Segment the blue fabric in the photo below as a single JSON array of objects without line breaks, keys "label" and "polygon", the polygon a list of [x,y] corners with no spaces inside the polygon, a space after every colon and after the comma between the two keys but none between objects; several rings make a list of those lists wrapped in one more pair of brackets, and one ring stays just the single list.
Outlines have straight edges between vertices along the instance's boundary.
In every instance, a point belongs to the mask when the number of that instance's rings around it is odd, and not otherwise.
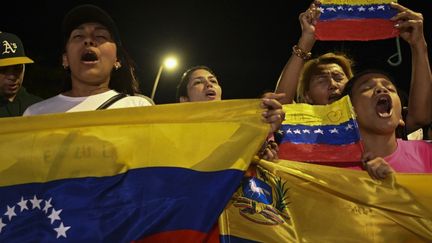
[{"label": "blue fabric", "polygon": [[[59,240],[63,242],[129,242],[154,233],[184,229],[208,232],[215,223],[223,209],[240,183],[243,172],[238,170],[227,170],[216,172],[202,172],[173,167],[157,168],[147,168],[130,170],[126,173],[110,177],[92,178],[77,178],[54,181],[46,183],[37,183],[0,187],[1,222],[6,225],[1,228],[0,237],[0,242],[56,242],[58,234],[54,229],[59,227],[61,223],[66,227],[71,226],[65,233],[67,237],[59,236]],[[12,211],[17,215],[10,217],[4,214],[9,207],[16,207]],[[20,201],[29,208],[21,211]],[[51,214],[60,211],[58,220]],[[40,200],[40,208],[35,207],[37,200]],[[53,205],[44,211],[45,205]]]},{"label": "blue fabric", "polygon": [[[389,4],[374,4],[370,5],[322,5],[321,7],[323,11],[320,16],[320,20],[325,21],[329,20],[344,19],[389,19],[397,14],[397,10],[391,8]],[[363,9],[365,11],[359,11]]]},{"label": "blue fabric", "polygon": [[335,145],[352,144],[357,142],[360,140],[360,136],[358,132],[358,126],[356,122],[352,119],[348,121],[337,125],[321,125],[315,126],[297,125],[293,125],[283,124],[281,128],[283,135],[281,143],[290,142],[295,144],[299,143],[304,144],[326,144]]}]

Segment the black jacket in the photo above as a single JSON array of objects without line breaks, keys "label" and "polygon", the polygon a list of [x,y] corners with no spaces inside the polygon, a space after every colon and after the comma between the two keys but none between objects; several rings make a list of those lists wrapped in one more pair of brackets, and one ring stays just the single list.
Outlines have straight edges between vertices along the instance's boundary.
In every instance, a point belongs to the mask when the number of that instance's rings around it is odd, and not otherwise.
[{"label": "black jacket", "polygon": [[11,103],[9,100],[5,99],[1,99],[0,104],[0,117],[7,117],[22,116],[27,107],[42,100],[41,98],[31,94],[26,91],[24,87],[21,87],[17,95],[13,101]]}]

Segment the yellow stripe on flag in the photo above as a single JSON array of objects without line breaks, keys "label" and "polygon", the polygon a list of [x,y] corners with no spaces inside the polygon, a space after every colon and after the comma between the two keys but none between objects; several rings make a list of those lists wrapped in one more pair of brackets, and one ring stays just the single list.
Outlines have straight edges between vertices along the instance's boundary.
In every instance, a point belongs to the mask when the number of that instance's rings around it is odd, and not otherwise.
[{"label": "yellow stripe on flag", "polygon": [[346,122],[350,119],[354,119],[354,114],[350,100],[348,96],[346,96],[331,104],[327,105],[312,105],[303,103],[291,104],[284,105],[283,108],[286,114],[284,124],[290,124],[294,125],[298,124],[307,125],[337,125]]},{"label": "yellow stripe on flag", "polygon": [[[230,235],[259,242],[412,242],[432,242],[432,191],[430,187],[432,180],[432,174],[397,174],[381,181],[371,179],[366,172],[290,161],[282,161],[277,164],[260,160],[255,173],[248,172],[272,188],[272,204],[267,204],[247,199],[243,192],[244,188],[240,188],[235,194],[229,205],[221,216],[219,222],[221,234],[226,237]],[[265,190],[255,184],[253,189],[257,194]]]},{"label": "yellow stripe on flag", "polygon": [[234,101],[205,102],[177,104],[83,112],[0,119],[0,186],[34,182],[43,182],[71,177],[98,177],[115,175],[134,168],[151,167],[178,167],[201,171],[216,171],[228,169],[246,170],[254,154],[258,151],[269,130],[269,125],[262,122],[260,100],[232,100]]}]

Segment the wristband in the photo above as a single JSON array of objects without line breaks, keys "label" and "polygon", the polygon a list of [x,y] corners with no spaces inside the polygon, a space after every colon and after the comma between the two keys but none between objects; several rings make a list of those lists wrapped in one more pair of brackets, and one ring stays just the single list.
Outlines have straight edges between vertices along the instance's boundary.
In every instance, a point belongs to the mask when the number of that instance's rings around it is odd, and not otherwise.
[{"label": "wristband", "polygon": [[312,54],[311,52],[306,52],[299,47],[297,46],[299,45],[294,45],[292,48],[292,53],[298,57],[306,61],[307,60],[309,60],[311,58]]}]

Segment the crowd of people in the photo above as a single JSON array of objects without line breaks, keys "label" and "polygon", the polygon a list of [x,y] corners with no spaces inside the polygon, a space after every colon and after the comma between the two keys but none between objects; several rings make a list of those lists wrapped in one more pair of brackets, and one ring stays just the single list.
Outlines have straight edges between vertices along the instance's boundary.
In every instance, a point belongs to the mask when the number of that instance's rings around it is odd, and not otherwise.
[{"label": "crowd of people", "polygon": [[[278,160],[278,147],[272,136],[279,128],[284,116],[282,105],[293,103],[307,103],[313,105],[325,105],[330,104],[345,95],[349,95],[356,112],[364,148],[363,167],[373,178],[382,179],[394,171],[399,172],[432,173],[432,144],[425,141],[407,141],[399,138],[398,128],[408,134],[423,128],[423,138],[431,138],[432,108],[432,77],[426,42],[423,29],[423,15],[396,3],[390,4],[398,13],[391,19],[399,31],[399,36],[409,44],[412,58],[411,77],[408,104],[402,104],[393,77],[380,70],[365,70],[355,73],[352,66],[353,62],[346,54],[329,52],[312,58],[311,52],[316,41],[315,34],[317,22],[320,16],[320,3],[316,0],[299,17],[302,32],[297,44],[292,47],[292,54],[282,71],[274,93],[268,93],[262,98],[263,120],[271,126],[271,133],[259,154],[261,158],[269,160]],[[26,64],[32,64],[33,60],[26,56],[22,42],[16,35],[4,32],[0,33],[2,48],[0,55],[0,92],[1,100],[0,117],[27,116],[46,114],[155,105],[153,101],[140,93],[132,60],[123,46],[115,22],[105,10],[93,5],[86,4],[75,7],[67,13],[62,23],[64,44],[62,63],[66,77],[62,92],[51,98],[44,100],[30,94],[22,87]],[[222,99],[222,88],[215,73],[207,66],[199,65],[186,70],[180,80],[177,89],[177,98],[180,103],[190,102],[218,101]]]},{"label": "crowd of people", "polygon": [[[432,173],[432,143],[422,140],[406,140],[408,136],[400,137],[398,131],[402,130],[407,134],[423,128],[423,138],[432,138],[432,75],[423,28],[423,16],[396,3],[390,5],[398,12],[392,19],[400,33],[400,37],[410,45],[412,60],[410,90],[408,104],[402,104],[393,76],[381,70],[362,70],[354,72],[351,59],[344,53],[325,53],[312,58],[312,51],[316,40],[315,36],[316,24],[320,16],[319,2],[315,1],[299,17],[302,32],[297,44],[292,47],[292,54],[283,69],[277,82],[274,93],[267,93],[263,96],[261,104],[263,121],[271,127],[268,137],[258,154],[261,159],[278,162],[278,146],[273,135],[279,129],[284,117],[282,105],[294,103],[307,103],[313,105],[328,105],[348,94],[356,113],[364,152],[359,164],[373,179],[384,179],[394,172],[415,173]],[[49,99],[43,100],[27,92],[22,85],[24,79],[25,65],[34,61],[25,55],[23,43],[15,34],[0,32],[1,51],[0,56],[0,117],[30,116],[55,113],[86,111],[155,105],[153,101],[140,93],[133,62],[123,45],[115,22],[105,10],[93,5],[86,4],[77,6],[68,12],[63,21],[64,50],[61,58],[66,78],[62,92]],[[177,99],[179,103],[190,102],[216,102],[222,100],[222,88],[215,71],[204,65],[198,65],[187,69],[179,79],[177,90]]]}]

